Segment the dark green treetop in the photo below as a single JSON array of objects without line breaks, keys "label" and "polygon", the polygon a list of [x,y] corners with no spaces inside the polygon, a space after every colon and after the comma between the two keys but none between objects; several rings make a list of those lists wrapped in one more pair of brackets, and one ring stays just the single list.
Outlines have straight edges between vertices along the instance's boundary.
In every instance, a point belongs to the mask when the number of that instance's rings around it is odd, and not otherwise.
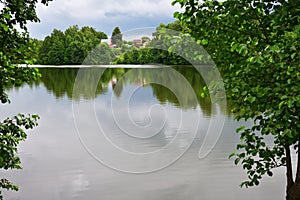
[{"label": "dark green treetop", "polygon": [[122,35],[119,27],[115,27],[112,33],[111,40],[112,44],[115,45],[120,46],[120,44],[122,41],[122,37],[123,37]]}]

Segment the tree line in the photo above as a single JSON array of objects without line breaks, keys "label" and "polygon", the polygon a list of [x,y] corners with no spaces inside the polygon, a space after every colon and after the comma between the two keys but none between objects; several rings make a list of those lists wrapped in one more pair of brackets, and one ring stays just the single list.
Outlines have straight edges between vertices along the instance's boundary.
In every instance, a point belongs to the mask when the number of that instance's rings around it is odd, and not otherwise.
[{"label": "tree line", "polygon": [[103,39],[108,39],[108,36],[104,32],[98,31],[91,27],[85,26],[80,29],[77,25],[75,25],[68,28],[64,31],[54,29],[50,35],[46,36],[44,40],[40,40],[32,38],[27,45],[33,50],[31,56],[34,64],[49,65],[70,65],[91,64],[110,64],[120,55],[132,47],[132,43],[122,40],[123,37],[119,27],[114,27],[110,40],[106,42],[102,42]]},{"label": "tree line", "polygon": [[161,43],[167,42],[166,38],[170,36],[166,30],[174,30],[178,32],[182,31],[183,29],[178,20],[174,22],[166,25],[161,23],[153,34],[153,39],[143,37],[143,43],[146,41],[150,41],[145,48],[137,48],[132,42],[128,42],[122,39],[122,34],[119,27],[115,27],[112,33],[111,38],[110,45],[106,43],[101,43],[101,39],[109,39],[105,33],[96,31],[94,28],[86,26],[82,27],[81,29],[76,25],[70,27],[64,31],[54,29],[52,33],[43,40],[31,39],[29,45],[33,50],[32,56],[34,60],[34,64],[49,65],[79,65],[83,63],[86,64],[154,64],[177,65],[189,65],[190,63],[176,54],[168,50],[161,49],[161,47],[166,45]]}]

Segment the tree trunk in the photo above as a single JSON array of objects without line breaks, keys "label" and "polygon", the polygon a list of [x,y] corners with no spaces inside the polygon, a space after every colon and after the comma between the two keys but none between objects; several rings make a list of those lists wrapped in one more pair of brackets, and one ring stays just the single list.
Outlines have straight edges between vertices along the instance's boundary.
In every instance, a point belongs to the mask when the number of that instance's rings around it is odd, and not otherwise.
[{"label": "tree trunk", "polygon": [[287,169],[286,173],[287,181],[286,196],[286,200],[295,200],[293,199],[292,198],[293,194],[292,189],[294,184],[292,170],[292,166],[291,155],[290,148],[289,146],[285,146],[286,158],[286,171]]},{"label": "tree trunk", "polygon": [[300,183],[300,153],[299,155],[300,149],[300,141],[299,139],[298,146],[298,150],[297,155],[298,153],[297,167],[296,182],[299,183]]},{"label": "tree trunk", "polygon": [[291,187],[287,189],[287,200],[300,200],[300,153],[299,155],[300,147],[300,140],[298,143],[298,151],[297,155],[298,153],[297,167],[296,178],[295,182]]},{"label": "tree trunk", "polygon": [[295,182],[291,189],[288,191],[288,195],[287,196],[289,199],[286,200],[300,200],[300,183],[296,182]]}]

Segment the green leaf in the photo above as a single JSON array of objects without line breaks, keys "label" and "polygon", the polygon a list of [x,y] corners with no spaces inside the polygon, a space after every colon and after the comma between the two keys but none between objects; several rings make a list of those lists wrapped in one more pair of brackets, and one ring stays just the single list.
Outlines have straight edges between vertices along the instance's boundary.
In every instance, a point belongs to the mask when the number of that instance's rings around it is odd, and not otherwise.
[{"label": "green leaf", "polygon": [[280,110],[285,103],[285,101],[281,101],[278,106],[278,107]]},{"label": "green leaf", "polygon": [[228,158],[230,159],[237,154],[234,153],[231,153]]},{"label": "green leaf", "polygon": [[8,30],[8,26],[4,24],[1,24],[1,26],[6,33]]},{"label": "green leaf", "polygon": [[241,126],[235,130],[237,131],[235,132],[239,133],[239,132],[244,130],[245,128],[245,126]]},{"label": "green leaf", "polygon": [[293,101],[291,100],[290,99],[287,103],[288,108],[292,108],[293,106]]},{"label": "green leaf", "polygon": [[273,173],[270,171],[267,172],[268,176],[273,176]]},{"label": "green leaf", "polygon": [[240,161],[240,158],[236,158],[234,162],[236,166]]},{"label": "green leaf", "polygon": [[8,13],[4,13],[3,16],[5,19],[10,20],[11,18],[11,17]]},{"label": "green leaf", "polygon": [[172,15],[176,18],[179,18],[181,16],[179,12],[176,12]]},{"label": "green leaf", "polygon": [[292,54],[291,53],[291,58],[294,59],[297,54],[296,52]]},{"label": "green leaf", "polygon": [[202,39],[201,42],[202,45],[207,45],[208,43],[209,42],[205,39]]}]

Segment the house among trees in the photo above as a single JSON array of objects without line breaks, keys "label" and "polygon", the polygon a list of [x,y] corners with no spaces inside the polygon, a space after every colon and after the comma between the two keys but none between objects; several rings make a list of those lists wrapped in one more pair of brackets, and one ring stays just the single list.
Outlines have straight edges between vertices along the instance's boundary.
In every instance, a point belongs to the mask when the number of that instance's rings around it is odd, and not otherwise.
[{"label": "house among trees", "polygon": [[137,39],[133,40],[133,45],[138,48],[139,48],[143,47],[143,43],[141,39]]}]

